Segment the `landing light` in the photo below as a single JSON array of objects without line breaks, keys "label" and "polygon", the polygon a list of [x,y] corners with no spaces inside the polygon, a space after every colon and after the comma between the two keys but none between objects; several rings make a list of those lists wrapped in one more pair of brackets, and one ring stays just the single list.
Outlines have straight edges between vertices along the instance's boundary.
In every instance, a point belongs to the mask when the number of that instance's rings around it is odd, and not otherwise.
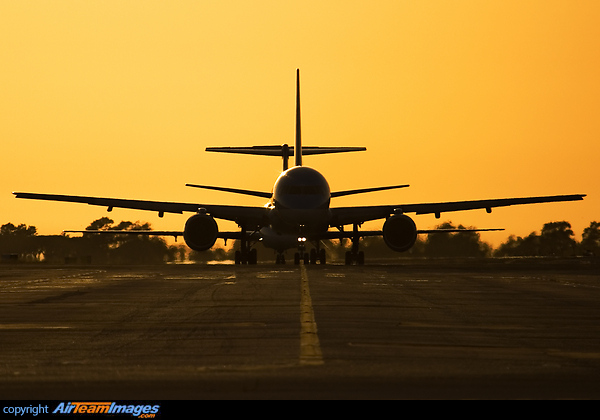
[{"label": "landing light", "polygon": [[306,237],[298,237],[298,242],[306,242],[307,238],[306,240]]}]

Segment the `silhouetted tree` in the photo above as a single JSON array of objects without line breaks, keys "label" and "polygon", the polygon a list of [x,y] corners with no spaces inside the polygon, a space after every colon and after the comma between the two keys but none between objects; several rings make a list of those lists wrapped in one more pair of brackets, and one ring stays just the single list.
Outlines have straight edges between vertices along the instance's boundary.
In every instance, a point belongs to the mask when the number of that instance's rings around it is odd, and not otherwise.
[{"label": "silhouetted tree", "polygon": [[37,232],[36,227],[23,224],[16,226],[10,222],[0,227],[0,254],[7,256],[16,256],[17,259],[36,260],[42,251],[35,239]]},{"label": "silhouetted tree", "polygon": [[24,224],[21,224],[17,226],[11,223],[4,224],[0,228],[0,236],[7,237],[29,237],[37,235],[37,228],[34,226],[28,226]]},{"label": "silhouetted tree", "polygon": [[169,261],[178,261],[182,262],[186,260],[187,256],[188,253],[185,245],[171,245],[169,248],[169,254],[173,256],[173,259]]},{"label": "silhouetted tree", "polygon": [[531,234],[524,238],[511,235],[506,242],[501,244],[498,249],[495,250],[494,255],[498,257],[513,256],[540,256],[540,238],[534,231]]},{"label": "silhouetted tree", "polygon": [[[192,250],[189,254],[189,260],[197,262],[224,261],[230,260],[234,260],[235,256],[235,250],[240,248],[237,240],[232,240],[232,246],[227,249],[217,246],[205,251],[194,251]],[[262,262],[264,259],[264,255],[261,255],[261,258],[259,258]],[[261,248],[265,249],[264,248],[261,244]]]},{"label": "silhouetted tree", "polygon": [[571,256],[575,254],[577,245],[576,241],[572,238],[574,235],[569,222],[563,221],[553,222],[544,224],[540,237],[540,254],[544,256]]},{"label": "silhouetted tree", "polygon": [[[394,251],[387,246],[382,236],[372,236],[370,237],[366,237],[360,241],[360,249],[364,251],[368,259],[380,258],[389,259],[413,257],[424,256],[424,241],[419,235],[414,245],[408,250],[404,252],[398,252]],[[341,253],[338,259],[343,259],[345,254]],[[351,242],[347,240],[347,246],[351,247]]]},{"label": "silhouetted tree", "polygon": [[[162,238],[145,235],[117,234],[92,234],[83,234],[86,241],[84,247],[94,262],[103,263],[136,264],[159,263],[174,260],[177,250],[168,246]],[[125,230],[152,230],[149,223],[122,221],[115,226],[113,220],[107,217],[103,217],[90,223],[86,230],[118,231]]]},{"label": "silhouetted tree", "polygon": [[101,218],[96,220],[90,223],[90,225],[85,229],[88,230],[107,230],[111,228],[114,222],[113,220],[107,217],[103,217]]},{"label": "silhouetted tree", "polygon": [[593,256],[591,255],[600,256],[600,223],[595,221],[591,222],[589,227],[585,228],[582,235],[582,240],[580,244],[580,250],[582,255]]},{"label": "silhouetted tree", "polygon": [[[89,261],[89,251],[86,251],[86,238],[73,238],[63,235],[54,235],[37,237],[37,240],[42,250],[43,256],[43,261],[49,263],[57,263],[61,264],[65,263]],[[87,258],[81,258],[85,256]]]},{"label": "silhouetted tree", "polygon": [[[576,255],[579,248],[574,238],[574,234],[569,223],[565,221],[551,222],[544,224],[540,236],[533,232],[525,238],[510,236],[507,241],[500,245],[498,249],[494,252],[494,256],[558,256],[562,257]],[[594,237],[593,228],[587,232],[590,236],[590,243],[594,242],[591,238]]]},{"label": "silhouetted tree", "polygon": [[[491,248],[489,244],[481,242],[479,233],[475,232],[461,232],[453,233],[441,232],[428,234],[423,251],[425,256],[442,257],[484,257],[491,254]],[[474,229],[472,228],[467,228],[461,225],[457,227],[453,226],[451,222],[446,222],[436,226],[436,229]]]}]

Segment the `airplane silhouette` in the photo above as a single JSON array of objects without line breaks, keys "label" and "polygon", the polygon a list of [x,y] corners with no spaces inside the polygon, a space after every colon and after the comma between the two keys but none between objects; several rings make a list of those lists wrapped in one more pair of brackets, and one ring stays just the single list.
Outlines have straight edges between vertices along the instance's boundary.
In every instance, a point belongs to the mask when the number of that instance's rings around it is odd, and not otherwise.
[{"label": "airplane silhouette", "polygon": [[[296,73],[296,128],[295,145],[238,147],[209,147],[205,151],[213,152],[276,156],[283,158],[283,171],[277,179],[271,193],[258,191],[193,184],[187,186],[248,195],[269,199],[268,203],[261,207],[169,202],[16,192],[12,193],[19,198],[84,203],[107,207],[110,212],[114,207],[154,211],[161,217],[166,213],[195,212],[187,221],[183,231],[64,231],[81,233],[138,234],[184,237],[186,243],[192,250],[203,251],[210,249],[218,238],[240,240],[240,248],[236,253],[236,263],[257,264],[256,244],[260,242],[277,253],[277,263],[285,263],[285,251],[295,249],[294,263],[326,263],[326,254],[320,242],[329,239],[350,239],[352,243],[351,251],[346,252],[345,264],[364,264],[364,252],[359,250],[359,239],[369,236],[382,236],[388,247],[397,252],[408,251],[414,244],[418,234],[437,232],[465,232],[499,230],[504,229],[469,229],[419,230],[407,213],[432,214],[438,219],[443,212],[483,209],[490,213],[494,207],[538,203],[583,200],[584,194],[429,203],[342,207],[330,207],[331,199],[342,196],[409,187],[407,184],[332,192],[324,176],[314,169],[303,165],[303,156],[309,155],[365,151],[366,147],[312,147],[302,146],[300,112],[300,82],[298,69]],[[236,222],[241,231],[220,232],[215,218]],[[364,222],[385,219],[382,229],[373,231],[358,230]],[[289,159],[294,156],[294,166],[289,169]],[[313,248],[307,253],[306,243],[313,244]],[[352,230],[346,231],[345,226],[352,226]]]}]

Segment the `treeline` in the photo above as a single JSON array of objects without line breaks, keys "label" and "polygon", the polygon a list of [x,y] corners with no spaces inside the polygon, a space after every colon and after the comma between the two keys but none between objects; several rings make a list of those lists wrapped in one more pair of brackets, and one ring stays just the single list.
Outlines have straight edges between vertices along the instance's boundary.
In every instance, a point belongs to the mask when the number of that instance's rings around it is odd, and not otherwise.
[{"label": "treeline", "polygon": [[523,238],[512,235],[494,251],[494,256],[557,256],[561,257],[572,256],[600,256],[600,223],[594,221],[583,231],[581,241],[576,241],[570,223],[563,221],[558,222],[545,223],[540,234],[533,232],[529,235]]},{"label": "treeline", "polygon": [[[419,236],[414,246],[408,252],[399,255],[406,257],[515,257],[519,256],[536,257],[600,256],[600,222],[591,222],[589,227],[584,229],[581,240],[577,241],[569,222],[559,221],[544,224],[539,235],[535,230],[525,237],[512,235],[504,242],[495,249],[487,242],[482,241],[478,232],[444,233],[437,233]],[[377,255],[384,257],[392,257],[397,254],[387,248],[380,237],[364,239],[363,248],[370,256]],[[474,227],[454,226],[450,221],[437,226],[436,229],[475,229]]]},{"label": "treeline", "polygon": [[[232,260],[236,244],[227,249],[217,247],[205,252],[193,252],[183,244],[169,245],[163,238],[143,235],[119,234],[110,235],[84,234],[80,237],[70,237],[65,235],[39,236],[34,226],[7,224],[0,227],[0,253],[3,262],[12,261],[43,261],[51,263],[118,264],[149,264],[192,261],[199,262]],[[600,256],[600,222],[592,222],[583,232],[581,240],[577,240],[568,221],[545,223],[539,234],[535,231],[525,237],[511,236],[496,249],[482,240],[478,232],[421,234],[413,247],[408,252],[396,253],[388,248],[381,237],[369,237],[361,240],[361,248],[370,259],[383,258],[432,257],[480,257],[545,256],[563,257],[580,256]],[[123,221],[117,224],[110,218],[104,217],[92,222],[85,230],[124,230],[131,231],[152,229],[149,223]],[[330,261],[343,261],[344,254],[352,244],[349,240],[323,242]],[[259,245],[259,261],[275,260],[274,252]],[[455,226],[449,221],[435,227],[439,229],[472,229],[472,227]]]},{"label": "treeline", "polygon": [[[40,261],[52,263],[137,264],[151,264],[175,261],[179,258],[185,258],[185,246],[169,246],[164,239],[158,237],[126,234],[120,235],[85,234],[81,237],[72,237],[65,235],[38,236],[36,227],[22,224],[17,226],[9,223],[0,227],[0,253],[3,261],[23,261],[27,262]],[[151,227],[149,223],[132,222],[124,221],[116,225],[112,219],[104,217],[91,223],[85,230],[149,230]]]}]

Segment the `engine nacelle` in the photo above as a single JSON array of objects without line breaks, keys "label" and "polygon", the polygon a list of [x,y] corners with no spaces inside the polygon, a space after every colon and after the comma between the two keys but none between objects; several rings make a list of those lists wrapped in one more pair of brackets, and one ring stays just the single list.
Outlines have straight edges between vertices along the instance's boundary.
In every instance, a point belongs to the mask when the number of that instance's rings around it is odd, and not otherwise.
[{"label": "engine nacelle", "polygon": [[210,249],[215,243],[218,236],[218,227],[213,217],[206,214],[196,214],[188,219],[185,225],[183,237],[186,243],[190,248],[196,251],[204,251]]},{"label": "engine nacelle", "polygon": [[409,216],[399,214],[401,215],[393,215],[387,219],[382,228],[384,241],[388,247],[397,252],[402,252],[406,251],[412,247],[416,241],[417,235],[417,229],[415,223]]}]

